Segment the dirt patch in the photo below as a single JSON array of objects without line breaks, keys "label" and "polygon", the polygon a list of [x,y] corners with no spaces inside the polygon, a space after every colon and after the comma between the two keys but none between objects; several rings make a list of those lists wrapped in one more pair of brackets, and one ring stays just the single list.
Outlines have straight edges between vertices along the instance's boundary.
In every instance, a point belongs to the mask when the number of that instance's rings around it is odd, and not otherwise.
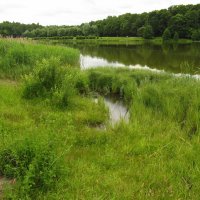
[{"label": "dirt patch", "polygon": [[9,85],[16,86],[18,84],[17,81],[6,79],[0,79],[0,85]]},{"label": "dirt patch", "polygon": [[0,199],[2,199],[3,195],[3,189],[4,185],[8,185],[7,184],[11,185],[15,184],[16,180],[14,179],[7,179],[1,176],[0,177]]}]

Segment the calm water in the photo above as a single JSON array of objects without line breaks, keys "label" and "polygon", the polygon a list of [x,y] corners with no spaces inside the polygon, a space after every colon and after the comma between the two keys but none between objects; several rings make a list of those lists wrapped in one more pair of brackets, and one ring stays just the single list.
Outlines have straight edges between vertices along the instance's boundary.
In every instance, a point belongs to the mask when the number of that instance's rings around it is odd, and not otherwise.
[{"label": "calm water", "polygon": [[130,46],[115,46],[85,45],[87,44],[81,45],[74,44],[72,47],[79,49],[81,53],[81,57],[80,60],[82,68],[86,68],[102,66],[103,67],[108,66],[119,67],[128,66],[133,68],[137,68],[163,70],[169,72],[177,73],[194,74],[200,74],[200,43],[193,43],[195,44],[179,45],[155,45],[149,44]]},{"label": "calm water", "polygon": [[[127,107],[124,104],[121,100],[116,99],[108,97],[104,97],[104,101],[105,105],[109,110],[109,121],[112,126],[113,126],[118,123],[122,120],[127,123],[129,122],[130,114]],[[98,98],[94,98],[94,102],[97,103],[98,103]],[[100,129],[104,129],[105,128],[104,126],[100,126]]]},{"label": "calm water", "polygon": [[104,101],[106,106],[109,108],[110,119],[110,123],[113,125],[114,125],[122,120],[125,122],[128,122],[129,120],[130,115],[127,108],[123,103],[123,102],[119,100],[115,100],[107,97],[105,97]]}]

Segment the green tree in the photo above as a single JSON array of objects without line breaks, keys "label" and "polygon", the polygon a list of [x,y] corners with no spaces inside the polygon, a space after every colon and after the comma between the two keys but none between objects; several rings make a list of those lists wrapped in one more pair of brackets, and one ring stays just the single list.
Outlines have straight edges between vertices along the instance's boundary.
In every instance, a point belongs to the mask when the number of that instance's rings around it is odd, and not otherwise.
[{"label": "green tree", "polygon": [[47,32],[47,36],[50,37],[57,36],[58,32],[57,27],[53,26],[49,26],[51,27],[48,27]]},{"label": "green tree", "polygon": [[149,14],[148,20],[150,25],[152,26],[154,33],[155,36],[161,36],[168,25],[169,21],[171,17],[171,16],[170,12],[166,9],[165,9],[158,11],[154,11],[150,13]]},{"label": "green tree", "polygon": [[143,38],[146,39],[152,39],[153,37],[153,30],[151,25],[146,25],[144,29]]},{"label": "green tree", "polygon": [[137,36],[142,37],[144,36],[145,27],[143,26],[138,29],[137,30]]},{"label": "green tree", "polygon": [[85,23],[84,25],[83,23],[82,30],[84,36],[88,36],[90,33],[90,27],[89,23]]},{"label": "green tree", "polygon": [[180,14],[176,14],[178,15],[173,16],[170,21],[169,24],[170,31],[174,34],[175,32],[179,32],[178,33],[181,38],[186,38],[188,34],[187,31],[188,31],[187,29],[185,20],[184,15]]},{"label": "green tree", "polygon": [[59,37],[60,36],[65,36],[66,32],[65,30],[67,29],[63,28],[58,28],[58,33],[57,31]]},{"label": "green tree", "polygon": [[162,36],[163,41],[167,41],[171,39],[171,33],[169,29],[167,28],[166,28]]},{"label": "green tree", "polygon": [[179,36],[178,32],[175,32],[174,37],[173,36],[174,41],[178,41],[179,40]]},{"label": "green tree", "polygon": [[200,28],[199,30],[195,30],[192,32],[192,36],[191,37],[193,41],[200,41]]}]

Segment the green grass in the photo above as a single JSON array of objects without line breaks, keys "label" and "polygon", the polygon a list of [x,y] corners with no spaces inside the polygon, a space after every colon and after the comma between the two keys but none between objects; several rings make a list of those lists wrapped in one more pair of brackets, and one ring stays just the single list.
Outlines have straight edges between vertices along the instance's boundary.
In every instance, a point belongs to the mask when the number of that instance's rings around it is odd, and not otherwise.
[{"label": "green grass", "polygon": [[71,168],[73,168],[72,162],[66,158],[71,154],[71,151],[75,146],[91,144],[102,140],[101,137],[97,139],[91,135],[93,138],[88,137],[88,143],[79,138],[80,133],[88,130],[101,134],[101,131],[96,129],[96,125],[104,123],[107,118],[107,112],[101,112],[105,109],[103,104],[95,104],[91,99],[84,97],[79,97],[75,95],[68,109],[64,111],[55,107],[51,103],[40,98],[29,100],[22,99],[22,92],[20,84],[18,85],[11,84],[7,81],[1,81],[0,88],[0,108],[1,112],[0,117],[0,175],[11,179],[15,178],[17,182],[13,189],[4,192],[7,197],[27,199],[37,198],[41,195],[45,197],[46,191],[58,191],[61,189],[57,187],[61,184],[64,189],[66,183],[67,185],[72,175]]},{"label": "green grass", "polygon": [[163,74],[142,71],[140,72],[135,71],[126,69],[117,69],[107,68],[105,69],[95,69],[89,70],[89,76],[90,88],[94,91],[101,93],[105,95],[116,95],[121,98],[122,98],[130,105],[138,105],[136,106],[142,109],[142,106],[149,111],[159,115],[161,117],[175,121],[180,124],[180,127],[186,131],[189,137],[191,137],[195,134],[199,132],[199,124],[200,120],[199,111],[200,99],[199,92],[199,81],[191,78],[176,78],[171,75],[163,73]]},{"label": "green grass", "polygon": [[[82,71],[68,67],[64,69],[52,58],[45,61],[41,61],[27,77],[28,83],[21,80],[16,82],[4,79],[0,80],[0,176],[16,179],[16,184],[4,188],[3,194],[6,199],[117,199],[199,199],[200,179],[199,167],[200,163],[199,148],[199,132],[200,117],[199,113],[200,103],[200,81],[190,78],[178,78],[169,74],[125,69],[101,68]],[[108,112],[101,98],[97,105],[92,99],[92,93],[114,96],[123,100],[129,109],[130,115],[129,123],[120,122],[113,127],[108,125]],[[66,107],[55,106],[55,94],[60,93],[70,88],[74,90]],[[35,94],[31,87],[36,83],[41,86],[36,91],[46,91],[28,98],[24,93],[25,88],[29,88],[29,94]],[[98,128],[103,124],[107,125],[106,130]]]},{"label": "green grass", "polygon": [[55,46],[37,44],[32,42],[27,41],[29,40],[24,40],[0,39],[0,77],[2,78],[6,78],[19,79],[22,75],[27,74],[33,69],[37,62],[41,62],[44,59],[48,60],[52,57],[55,57],[59,59],[62,65],[66,65],[77,66],[79,65],[79,52],[76,50],[68,48]]},{"label": "green grass", "polygon": [[[83,39],[75,39],[77,38],[70,39],[66,39],[54,37],[50,38],[46,37],[48,38],[38,38],[38,40],[46,42],[54,43],[57,42],[63,44],[65,43],[70,44],[84,44],[103,45],[141,45],[147,43],[155,44],[158,45],[162,45],[163,43],[163,41],[161,37],[157,37],[152,39],[144,39],[140,37],[99,37],[92,39],[88,39],[87,37]],[[184,39],[180,39],[176,42],[172,41],[167,42],[169,43],[185,44],[192,43],[192,40]]]}]

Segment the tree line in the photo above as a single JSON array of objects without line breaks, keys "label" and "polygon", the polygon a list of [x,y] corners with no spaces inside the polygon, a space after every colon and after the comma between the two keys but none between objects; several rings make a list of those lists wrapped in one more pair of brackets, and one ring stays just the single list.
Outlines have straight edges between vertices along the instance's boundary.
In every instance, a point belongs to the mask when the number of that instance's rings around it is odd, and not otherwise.
[{"label": "tree line", "polygon": [[38,24],[26,25],[18,23],[13,23],[5,22],[0,24],[0,34],[3,35],[22,36],[34,38],[37,37],[65,37],[98,36],[102,37],[106,36],[115,37],[119,36],[126,37],[135,37],[137,36],[149,39],[153,37],[158,37],[163,36],[163,38],[167,40],[173,38],[185,38],[197,40],[200,40],[200,4],[195,5],[182,5],[172,6],[167,9],[158,10],[147,13],[137,14],[132,14],[128,13],[118,16],[109,16],[105,19],[82,24],[77,26],[41,26]]},{"label": "tree line", "polygon": [[17,22],[10,22],[7,21],[0,23],[0,35],[4,37],[22,37],[26,31],[29,31],[30,32],[34,30],[43,28],[43,26],[40,26],[42,25],[31,23],[33,24],[24,24]]}]

